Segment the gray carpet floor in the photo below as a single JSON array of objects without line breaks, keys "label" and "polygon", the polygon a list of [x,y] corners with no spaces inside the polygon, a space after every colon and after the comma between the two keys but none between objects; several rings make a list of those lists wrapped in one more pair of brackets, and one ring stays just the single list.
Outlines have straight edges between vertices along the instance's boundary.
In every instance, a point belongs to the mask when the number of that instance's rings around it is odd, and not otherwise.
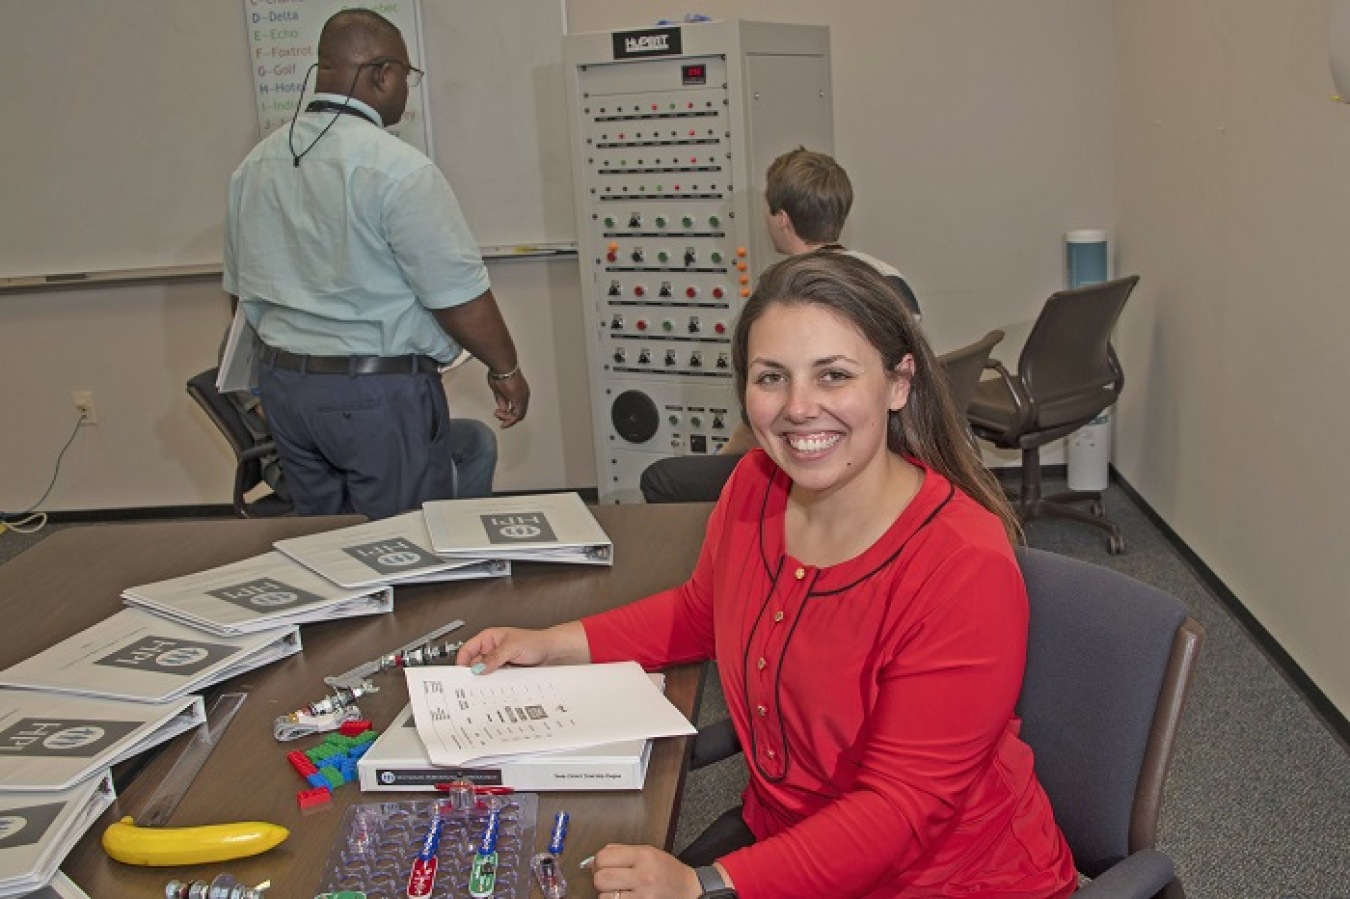
[{"label": "gray carpet floor", "polygon": [[[1056,521],[1035,521],[1027,528],[1030,545],[1110,567],[1178,596],[1207,630],[1166,791],[1159,843],[1174,859],[1188,895],[1196,899],[1347,899],[1350,895],[1350,751],[1324,724],[1222,603],[1211,593],[1155,527],[1121,490],[1113,486],[1107,493],[1107,512],[1122,528],[1129,548],[1123,556],[1109,556],[1104,538],[1092,529]],[[725,809],[737,804],[746,779],[743,761],[737,757],[689,774],[676,837],[676,850],[684,847]],[[699,724],[706,724],[725,716],[725,704],[713,669],[707,679]],[[1063,482],[1046,481],[1047,492],[1063,488]]]},{"label": "gray carpet floor", "polygon": [[[1088,529],[1061,522],[1033,522],[1028,531],[1030,545],[1114,568],[1178,596],[1208,631],[1167,788],[1159,846],[1173,856],[1190,897],[1199,899],[1350,899],[1350,751],[1326,726],[1237,621],[1127,496],[1113,486],[1107,493],[1107,513],[1122,526],[1129,548],[1125,556],[1108,556],[1103,538]],[[744,763],[737,757],[689,775],[676,838],[676,849],[682,848],[721,812],[735,804],[745,784]],[[56,530],[51,527],[36,535],[0,533],[0,564]],[[708,723],[726,715],[716,676],[708,677],[699,723]],[[1063,487],[1049,481],[1047,491]]]}]

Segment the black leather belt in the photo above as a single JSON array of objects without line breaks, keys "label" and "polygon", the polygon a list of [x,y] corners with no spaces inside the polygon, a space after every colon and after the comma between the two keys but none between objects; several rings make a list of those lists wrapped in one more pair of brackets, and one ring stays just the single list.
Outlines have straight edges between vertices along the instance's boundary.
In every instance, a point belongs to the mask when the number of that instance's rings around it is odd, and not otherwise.
[{"label": "black leather belt", "polygon": [[297,354],[273,348],[263,352],[263,362],[282,369],[317,374],[337,374],[360,375],[385,374],[408,374],[438,372],[442,366],[435,359],[423,355],[379,356],[321,356]]}]

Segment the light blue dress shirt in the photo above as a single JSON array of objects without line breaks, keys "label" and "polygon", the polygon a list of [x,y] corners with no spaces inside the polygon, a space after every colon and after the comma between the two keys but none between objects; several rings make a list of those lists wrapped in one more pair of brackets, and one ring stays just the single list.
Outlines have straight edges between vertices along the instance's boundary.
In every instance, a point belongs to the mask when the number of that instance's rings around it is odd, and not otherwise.
[{"label": "light blue dress shirt", "polygon": [[[284,127],[257,144],[231,179],[225,239],[223,287],[242,301],[250,322],[267,345],[298,353],[328,356],[421,354],[447,363],[461,351],[435,320],[430,310],[455,306],[477,298],[490,288],[488,273],[451,187],[431,159],[360,115],[301,112],[292,137]],[[374,109],[352,100],[349,105],[378,121]],[[342,103],[343,97],[320,94],[317,98]]]}]

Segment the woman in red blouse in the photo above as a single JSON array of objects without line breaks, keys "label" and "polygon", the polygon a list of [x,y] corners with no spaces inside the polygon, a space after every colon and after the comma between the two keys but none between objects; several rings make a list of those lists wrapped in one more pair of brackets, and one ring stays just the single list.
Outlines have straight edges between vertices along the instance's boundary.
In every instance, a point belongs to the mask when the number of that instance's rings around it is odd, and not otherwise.
[{"label": "woman in red blouse", "polygon": [[1018,525],[998,486],[966,439],[933,355],[892,289],[870,266],[837,253],[791,257],[766,271],[735,326],[732,351],[737,390],[760,445],[739,464],[712,514],[697,567],[689,582],[620,609],[541,631],[486,629],[460,650],[459,661],[484,674],[502,665],[569,664],[635,659],[650,669],[714,658],[750,773],[743,804],[685,853],[696,869],[653,847],[608,845],[594,858],[594,884],[607,899],[910,897],[1060,897],[1077,886],[1072,858],[1037,779],[1014,710],[1023,675],[1028,610],[1023,582],[1012,551]]}]

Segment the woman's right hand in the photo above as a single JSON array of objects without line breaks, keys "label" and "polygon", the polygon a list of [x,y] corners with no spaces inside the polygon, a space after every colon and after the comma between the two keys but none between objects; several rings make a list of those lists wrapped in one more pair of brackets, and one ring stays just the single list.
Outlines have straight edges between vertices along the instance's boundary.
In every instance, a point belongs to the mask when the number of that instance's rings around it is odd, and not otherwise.
[{"label": "woman's right hand", "polygon": [[505,665],[528,666],[588,663],[591,659],[584,629],[579,622],[574,621],[543,630],[531,630],[501,627],[486,629],[467,641],[457,654],[455,664],[471,667],[475,674],[487,674]]}]

